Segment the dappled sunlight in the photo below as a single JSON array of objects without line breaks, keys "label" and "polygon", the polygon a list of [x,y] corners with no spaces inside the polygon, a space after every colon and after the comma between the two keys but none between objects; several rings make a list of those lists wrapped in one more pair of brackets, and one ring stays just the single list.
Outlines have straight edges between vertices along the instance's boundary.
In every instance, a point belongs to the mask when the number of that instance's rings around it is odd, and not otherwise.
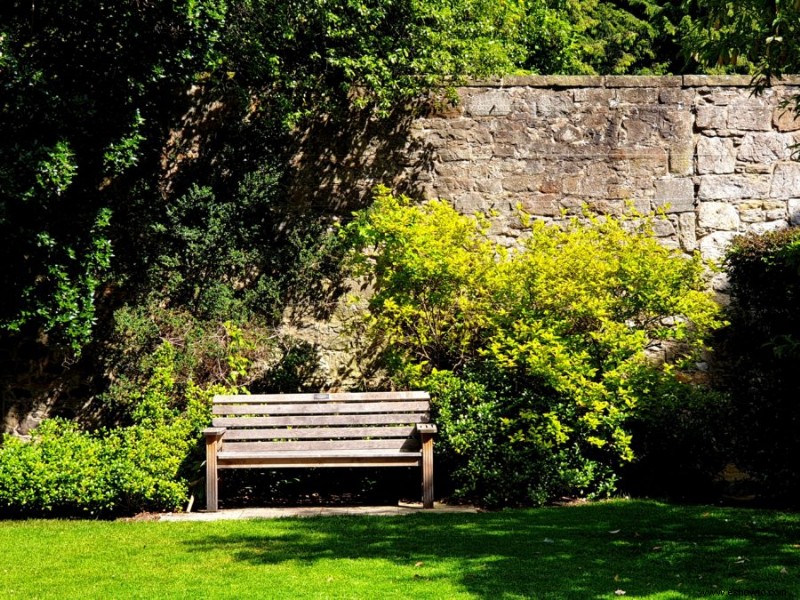
[{"label": "dappled sunlight", "polygon": [[711,597],[725,591],[749,598],[750,582],[771,582],[764,594],[790,598],[798,587],[800,549],[789,542],[800,535],[800,525],[794,521],[777,526],[775,520],[754,521],[746,511],[736,512],[670,506],[639,502],[614,502],[575,507],[487,513],[475,515],[412,515],[401,518],[347,517],[302,519],[273,522],[249,521],[245,530],[210,535],[190,543],[190,552],[235,556],[237,560],[271,569],[289,563],[303,569],[336,569],[355,560],[376,579],[385,571],[401,579],[408,576],[417,583],[446,579],[458,584],[470,598],[608,598],[618,596],[666,599]]}]

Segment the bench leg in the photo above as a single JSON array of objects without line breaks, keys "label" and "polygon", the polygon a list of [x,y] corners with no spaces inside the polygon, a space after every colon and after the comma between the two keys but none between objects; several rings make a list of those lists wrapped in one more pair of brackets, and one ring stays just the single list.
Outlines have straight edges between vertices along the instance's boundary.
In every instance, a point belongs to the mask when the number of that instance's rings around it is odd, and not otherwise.
[{"label": "bench leg", "polygon": [[434,502],[433,458],[433,435],[423,435],[421,440],[422,444],[422,484],[423,508],[433,508]]},{"label": "bench leg", "polygon": [[210,437],[206,439],[206,496],[207,504],[206,509],[210,512],[216,512],[218,509],[218,491],[217,450],[217,437]]}]

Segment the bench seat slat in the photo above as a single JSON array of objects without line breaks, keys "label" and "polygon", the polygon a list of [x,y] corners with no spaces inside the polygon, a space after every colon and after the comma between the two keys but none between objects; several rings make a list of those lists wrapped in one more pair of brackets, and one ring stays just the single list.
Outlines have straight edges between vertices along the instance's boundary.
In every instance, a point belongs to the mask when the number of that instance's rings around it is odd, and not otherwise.
[{"label": "bench seat slat", "polygon": [[414,453],[404,453],[410,456],[383,458],[371,456],[359,457],[335,457],[327,458],[323,461],[299,457],[264,460],[259,458],[238,458],[229,462],[224,460],[218,463],[218,469],[259,468],[269,469],[288,468],[320,468],[343,467],[419,467],[422,458],[411,456]]},{"label": "bench seat slat", "polygon": [[215,405],[213,409],[213,415],[256,415],[260,414],[271,415],[312,414],[351,414],[405,412],[427,412],[430,403],[424,401],[414,401],[410,402],[373,402],[365,403],[335,402],[299,404],[284,403],[278,404],[255,404],[251,403],[239,404]]},{"label": "bench seat slat", "polygon": [[226,432],[225,440],[260,440],[283,439],[342,439],[351,438],[355,439],[372,438],[405,438],[414,434],[416,428],[412,426],[388,426],[384,427],[327,427],[293,428],[238,429],[231,429]]},{"label": "bench seat slat", "polygon": [[249,417],[219,417],[212,420],[213,426],[230,428],[235,427],[245,428],[257,427],[289,426],[294,427],[360,425],[396,424],[403,425],[428,422],[428,416],[423,414],[389,413],[387,414],[366,414],[319,416],[310,415],[306,416]]},{"label": "bench seat slat", "polygon": [[340,458],[416,458],[421,456],[421,452],[415,451],[406,451],[387,449],[377,449],[341,450],[303,450],[291,451],[286,450],[276,451],[240,451],[229,452],[224,450],[217,452],[218,460],[260,459],[267,460],[288,458],[315,459],[322,460]]},{"label": "bench seat slat", "polygon": [[239,395],[219,395],[214,397],[214,404],[267,403],[299,403],[329,401],[339,402],[348,401],[396,401],[419,400],[430,400],[428,392],[416,391],[407,392],[365,392],[361,393],[297,394],[256,394],[243,396]]},{"label": "bench seat slat", "polygon": [[358,450],[366,450],[370,449],[381,450],[410,451],[419,451],[420,445],[417,439],[397,439],[369,440],[330,440],[296,441],[250,442],[225,442],[221,452],[226,453],[285,451],[287,452],[296,451]]}]

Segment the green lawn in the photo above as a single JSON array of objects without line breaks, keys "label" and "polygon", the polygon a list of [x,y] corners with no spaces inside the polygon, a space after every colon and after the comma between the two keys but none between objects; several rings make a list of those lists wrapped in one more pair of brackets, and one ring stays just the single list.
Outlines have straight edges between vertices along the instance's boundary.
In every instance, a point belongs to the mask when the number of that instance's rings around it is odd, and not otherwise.
[{"label": "green lawn", "polygon": [[623,501],[566,507],[473,514],[417,514],[401,517],[326,517],[301,519],[201,522],[0,521],[0,598],[393,598],[412,599],[447,598],[642,598],[661,599],[733,597],[742,598],[800,598],[800,515],[754,510],[670,506],[651,502]]}]

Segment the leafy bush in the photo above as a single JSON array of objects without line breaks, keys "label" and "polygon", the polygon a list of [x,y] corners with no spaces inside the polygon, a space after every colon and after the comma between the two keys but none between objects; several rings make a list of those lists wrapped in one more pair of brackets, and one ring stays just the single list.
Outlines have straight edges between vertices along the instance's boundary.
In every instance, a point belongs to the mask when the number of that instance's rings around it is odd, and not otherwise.
[{"label": "leafy bush", "polygon": [[130,425],[93,432],[81,431],[75,423],[57,419],[47,420],[33,432],[30,442],[8,437],[0,449],[0,506],[9,512],[28,515],[56,513],[106,515],[151,510],[175,510],[185,505],[190,493],[190,482],[199,475],[202,458],[199,447],[200,431],[210,420],[211,397],[218,393],[235,393],[241,390],[235,383],[247,372],[249,361],[244,354],[250,347],[239,329],[228,324],[229,337],[226,372],[229,385],[212,384],[200,387],[190,380],[180,386],[176,374],[176,351],[169,342],[164,342],[154,353],[152,371],[140,390],[132,393],[124,407]]},{"label": "leafy bush", "polygon": [[[562,494],[603,496],[613,490],[622,465],[634,459],[628,423],[648,390],[646,374],[654,370],[672,376],[676,367],[690,365],[705,348],[706,335],[720,325],[719,307],[705,290],[704,266],[698,257],[687,259],[661,246],[649,232],[648,219],[571,221],[564,229],[524,218],[529,231],[515,251],[508,251],[488,238],[488,220],[463,216],[441,200],[415,206],[380,189],[373,207],[358,214],[344,232],[356,249],[351,260],[356,273],[374,279],[375,291],[368,314],[372,336],[382,341],[388,362],[400,383],[432,389],[444,446],[457,465],[454,472],[460,492],[488,503],[537,502]],[[677,344],[677,364],[654,365],[644,351],[656,343]]]},{"label": "leafy bush", "polygon": [[[624,470],[622,486],[627,493],[640,496],[669,498],[682,501],[707,501],[718,498],[721,492],[726,491],[718,476],[731,459],[731,427],[734,415],[729,394],[705,384],[679,380],[668,374],[653,371],[645,374],[646,379],[636,384],[647,393],[642,394],[630,423],[633,449],[638,459]],[[697,372],[699,380],[709,377],[709,373]]]},{"label": "leafy bush", "polygon": [[748,472],[756,480],[762,494],[796,500],[796,493],[800,485],[800,473],[795,458],[800,450],[796,424],[800,421],[800,386],[796,374],[800,348],[800,315],[797,309],[800,296],[800,230],[794,229],[760,235],[750,234],[735,239],[725,260],[730,282],[731,301],[729,308],[730,327],[726,330],[724,350],[727,361],[724,381],[733,398],[733,430],[732,453],[738,467]]}]

